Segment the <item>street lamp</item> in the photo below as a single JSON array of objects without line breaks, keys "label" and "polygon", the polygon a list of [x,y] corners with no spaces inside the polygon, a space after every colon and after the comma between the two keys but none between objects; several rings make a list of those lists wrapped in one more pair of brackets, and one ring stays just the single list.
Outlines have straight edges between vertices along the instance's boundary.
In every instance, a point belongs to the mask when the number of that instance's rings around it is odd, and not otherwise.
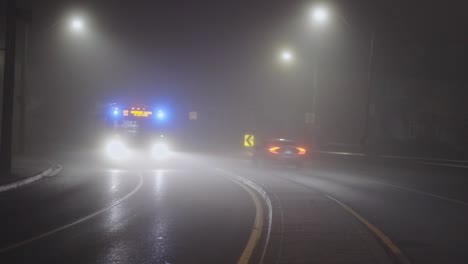
[{"label": "street lamp", "polygon": [[[361,144],[364,150],[367,151],[367,143],[369,136],[369,126],[371,111],[371,101],[372,79],[372,72],[374,52],[375,32],[373,29],[370,34],[369,49],[367,61],[367,76],[368,88],[366,98],[366,115],[363,136],[361,140]],[[317,24],[323,24],[329,21],[330,14],[328,9],[324,6],[317,6],[311,10],[310,19]],[[314,96],[312,105],[315,106],[315,100],[317,92],[317,69],[317,64],[315,64],[314,71],[314,91],[315,95]],[[335,11],[334,16],[348,27],[351,27],[350,23],[346,20],[344,16],[337,15]]]},{"label": "street lamp", "polygon": [[70,29],[74,32],[83,32],[85,29],[85,24],[84,20],[80,17],[75,17],[71,19],[69,23],[70,23]]},{"label": "street lamp", "polygon": [[[313,64],[312,68],[313,72],[312,74],[313,78],[313,87],[311,91],[312,100],[310,106],[310,112],[306,113],[307,123],[311,124],[315,137],[318,133],[317,128],[317,111],[318,113],[317,104],[317,99],[319,91],[318,85],[318,79],[319,75],[318,73],[319,69],[320,51],[318,46],[319,39],[317,36],[315,39],[315,55],[313,59]],[[316,6],[309,10],[309,22],[313,23],[314,26],[322,26],[328,23],[330,19],[330,15],[329,8],[325,6]],[[320,32],[316,32],[317,34]]]},{"label": "street lamp", "polygon": [[315,22],[321,24],[326,23],[329,19],[329,10],[324,7],[315,7],[311,12],[311,19]]},{"label": "street lamp", "polygon": [[290,50],[284,49],[286,50],[282,50],[280,54],[280,61],[286,64],[291,64],[294,60],[294,53]]}]

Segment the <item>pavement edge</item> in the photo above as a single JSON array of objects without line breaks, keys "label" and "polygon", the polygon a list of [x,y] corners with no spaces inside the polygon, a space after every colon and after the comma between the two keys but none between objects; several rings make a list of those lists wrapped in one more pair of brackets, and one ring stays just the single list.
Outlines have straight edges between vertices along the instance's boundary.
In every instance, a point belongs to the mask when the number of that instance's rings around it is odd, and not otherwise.
[{"label": "pavement edge", "polygon": [[18,188],[23,186],[29,184],[33,183],[45,177],[51,177],[57,175],[63,168],[63,166],[59,164],[50,162],[50,167],[46,170],[40,173],[28,178],[11,183],[3,185],[0,186],[0,192],[3,192]]}]

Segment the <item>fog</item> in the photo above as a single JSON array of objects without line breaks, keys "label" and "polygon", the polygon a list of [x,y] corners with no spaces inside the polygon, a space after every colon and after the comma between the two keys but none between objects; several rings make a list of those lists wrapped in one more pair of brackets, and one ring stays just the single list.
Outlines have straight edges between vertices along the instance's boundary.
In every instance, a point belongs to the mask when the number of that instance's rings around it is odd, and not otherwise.
[{"label": "fog", "polygon": [[[210,1],[186,3],[143,1],[135,5],[125,1],[31,1],[20,4],[32,10],[30,31],[29,72],[27,107],[28,146],[47,143],[66,144],[95,144],[97,124],[102,115],[102,107],[112,102],[139,105],[164,105],[171,113],[172,133],[206,146],[241,147],[243,133],[253,133],[262,138],[287,137],[321,148],[361,148],[366,128],[366,119],[369,115],[368,144],[382,151],[426,151],[428,145],[459,152],[466,150],[466,89],[466,37],[460,33],[467,20],[456,4],[449,6],[431,5],[426,1],[394,2],[364,1],[329,1],[337,19],[319,28],[305,19],[307,11],[315,3],[307,1],[258,1],[254,2]],[[85,22],[85,30],[76,35],[67,28],[67,19],[79,15]],[[291,66],[281,63],[277,54],[284,48],[293,49],[295,57]],[[375,38],[369,85],[369,52],[372,33]],[[191,122],[187,114],[195,110],[200,118]],[[316,115],[312,125],[306,121],[308,112]],[[20,23],[18,44],[21,48],[23,27]],[[370,87],[371,105],[366,104]],[[22,56],[19,52],[18,65],[22,64]]]}]

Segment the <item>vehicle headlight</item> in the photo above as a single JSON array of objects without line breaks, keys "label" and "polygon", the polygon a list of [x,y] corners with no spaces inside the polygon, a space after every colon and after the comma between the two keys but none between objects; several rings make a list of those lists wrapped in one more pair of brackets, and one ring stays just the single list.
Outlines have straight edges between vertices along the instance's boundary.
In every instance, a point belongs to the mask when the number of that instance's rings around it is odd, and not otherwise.
[{"label": "vehicle headlight", "polygon": [[152,158],[159,159],[164,158],[168,156],[170,151],[168,144],[164,143],[157,143],[153,145],[151,149],[151,154]]},{"label": "vehicle headlight", "polygon": [[109,141],[106,146],[106,156],[114,160],[122,160],[128,158],[129,154],[129,151],[125,144],[122,141],[113,139],[115,140],[113,140]]}]

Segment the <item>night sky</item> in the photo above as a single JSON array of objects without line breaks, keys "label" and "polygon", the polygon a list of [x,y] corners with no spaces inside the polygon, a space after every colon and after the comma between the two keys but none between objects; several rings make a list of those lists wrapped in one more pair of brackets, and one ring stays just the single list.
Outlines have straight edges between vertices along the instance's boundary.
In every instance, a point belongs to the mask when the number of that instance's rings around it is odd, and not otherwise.
[{"label": "night sky", "polygon": [[[65,62],[75,63],[65,56],[85,56],[87,51],[100,53],[103,58],[95,58],[95,54],[89,54],[92,60],[87,61],[83,58],[82,63],[99,64],[98,70],[112,75],[113,79],[102,77],[112,83],[112,89],[146,89],[150,88],[175,89],[182,91],[215,90],[220,83],[230,83],[234,80],[243,86],[260,75],[272,63],[274,52],[283,45],[292,45],[296,47],[307,47],[312,33],[306,31],[304,10],[315,3],[310,1],[198,1],[194,2],[156,1],[141,1],[137,4],[115,1],[32,1],[34,25],[38,31],[60,19],[63,15],[76,10],[87,15],[93,40],[74,39],[74,46],[65,46],[71,39],[65,40],[53,30],[41,34],[39,42],[43,45],[36,53],[49,59],[48,65],[57,63],[65,76],[69,74]],[[456,54],[458,58],[466,56],[464,47],[467,41],[465,30],[468,20],[465,15],[464,5],[453,2],[446,4],[434,1],[333,1],[335,8],[351,24],[351,28],[342,28],[338,25],[329,25],[332,29],[325,33],[327,40],[339,40],[344,47],[342,52],[350,54],[365,49],[367,32],[375,28],[377,35],[376,57],[406,57],[401,60],[422,62],[424,67],[415,69],[416,73],[424,75],[424,68],[432,76],[434,69],[455,70],[443,64]],[[305,58],[310,51],[306,48],[297,52]],[[392,60],[381,62],[387,66],[391,66]],[[108,85],[108,81],[102,81],[102,90]],[[345,40],[354,45],[347,49]],[[76,74],[72,64],[69,69]],[[113,83],[115,77],[119,84]],[[99,43],[86,43],[94,41]],[[354,68],[353,61],[350,66]]]}]

